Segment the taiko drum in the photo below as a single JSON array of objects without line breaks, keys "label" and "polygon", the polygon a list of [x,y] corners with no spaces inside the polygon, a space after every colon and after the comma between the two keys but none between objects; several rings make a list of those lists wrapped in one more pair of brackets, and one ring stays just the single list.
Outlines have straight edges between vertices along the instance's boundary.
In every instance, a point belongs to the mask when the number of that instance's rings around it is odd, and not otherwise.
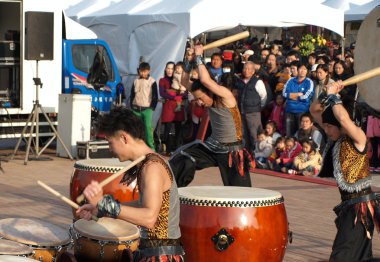
[{"label": "taiko drum", "polygon": [[[116,158],[108,158],[104,159],[94,159],[80,160],[75,163],[73,175],[72,174],[70,185],[70,196],[72,201],[76,202],[77,197],[82,193],[86,186],[94,180],[100,182],[112,175],[131,163],[130,161],[121,162]],[[128,185],[124,183],[120,183],[124,175],[120,175],[119,177],[103,187],[104,194],[112,194],[119,202],[123,203],[138,199],[138,191],[136,183],[136,180]],[[75,210],[73,210],[74,218],[75,216]]]},{"label": "taiko drum", "polygon": [[191,262],[200,261],[250,261],[261,262],[282,261],[284,256],[288,240],[288,224],[283,197],[279,192],[257,188],[210,186],[199,186],[195,187],[179,188],[180,202],[180,216],[181,240],[186,252],[186,260]]}]

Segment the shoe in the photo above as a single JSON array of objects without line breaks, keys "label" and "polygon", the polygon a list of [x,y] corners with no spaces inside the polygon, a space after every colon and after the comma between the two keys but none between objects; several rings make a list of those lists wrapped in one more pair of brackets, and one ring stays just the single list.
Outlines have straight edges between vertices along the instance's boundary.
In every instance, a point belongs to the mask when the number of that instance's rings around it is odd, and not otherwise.
[{"label": "shoe", "polygon": [[304,171],[303,170],[302,175],[309,177],[315,176],[314,175],[314,173],[310,171]]},{"label": "shoe", "polygon": [[369,167],[369,172],[375,172],[375,167]]},{"label": "shoe", "polygon": [[267,162],[268,168],[268,169],[273,170],[274,169],[273,165],[274,164],[270,161]]},{"label": "shoe", "polygon": [[265,164],[260,161],[256,160],[256,168],[260,169],[264,169]]},{"label": "shoe", "polygon": [[288,172],[288,174],[292,175],[296,175],[297,173],[297,171],[292,169],[289,169]]},{"label": "shoe", "polygon": [[376,167],[374,170],[374,172],[379,173],[380,173],[380,167]]}]

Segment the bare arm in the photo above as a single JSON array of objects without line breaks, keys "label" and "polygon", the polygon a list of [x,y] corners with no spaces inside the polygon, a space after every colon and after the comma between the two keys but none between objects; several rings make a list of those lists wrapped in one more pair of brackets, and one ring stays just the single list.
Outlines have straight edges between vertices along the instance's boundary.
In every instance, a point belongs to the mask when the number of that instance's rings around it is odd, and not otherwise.
[{"label": "bare arm", "polygon": [[[211,78],[209,73],[205,65],[204,66],[203,64],[198,66],[199,76],[199,78],[202,84],[214,94],[222,98],[223,104],[229,108],[235,107],[236,106],[236,102],[235,98],[230,90],[227,88],[218,84]],[[204,46],[199,45],[195,46],[195,54],[198,55],[202,55],[203,53],[203,47]]]}]

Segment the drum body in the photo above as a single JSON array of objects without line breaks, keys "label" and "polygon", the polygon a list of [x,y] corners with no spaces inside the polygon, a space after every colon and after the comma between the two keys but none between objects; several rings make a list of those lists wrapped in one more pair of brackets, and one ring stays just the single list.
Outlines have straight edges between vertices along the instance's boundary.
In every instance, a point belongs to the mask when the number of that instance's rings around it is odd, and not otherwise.
[{"label": "drum body", "polygon": [[[362,23],[358,32],[354,54],[355,60],[354,66],[355,74],[363,73],[380,66],[380,50],[377,45],[380,41],[380,27],[378,26],[380,14],[380,6],[377,6],[368,14]],[[379,86],[380,76],[377,76],[358,83],[359,92],[360,98],[364,100],[368,105],[374,109],[380,114],[380,91]]]},{"label": "drum body", "polygon": [[282,261],[284,256],[288,240],[288,223],[283,198],[281,194],[277,192],[258,188],[206,186],[188,187],[179,189],[181,207],[180,216],[181,239],[186,253],[186,260],[191,262],[200,261],[250,261],[261,262]]},{"label": "drum body", "polygon": [[[72,174],[70,185],[70,196],[72,201],[76,202],[76,198],[82,193],[85,188],[92,180],[100,182],[104,180],[130,163],[130,161],[122,162],[115,158],[109,158],[105,159],[98,159],[80,160],[75,163],[73,175]],[[123,177],[121,174],[120,176],[103,187],[104,194],[111,194],[116,199],[122,203],[138,199],[138,192],[135,179],[130,185],[121,184],[120,181]],[[75,211],[73,208],[73,214],[75,218]]]},{"label": "drum body", "polygon": [[32,248],[26,245],[13,241],[4,239],[0,239],[0,255],[18,256],[21,257],[31,257],[35,254],[34,253]]},{"label": "drum body", "polygon": [[74,254],[78,261],[101,261],[108,262],[119,261],[126,249],[131,253],[137,249],[139,244],[139,229],[134,225],[122,220],[114,219],[105,217],[99,219],[97,222],[93,221],[87,221],[82,219],[78,220],[72,225],[70,230],[74,241]]},{"label": "drum body", "polygon": [[33,248],[34,254],[30,257],[36,260],[47,262],[55,261],[57,257],[69,247],[71,240],[67,231],[62,228],[41,220],[35,219],[12,218],[8,218],[0,220],[0,234],[3,238],[17,242]]}]

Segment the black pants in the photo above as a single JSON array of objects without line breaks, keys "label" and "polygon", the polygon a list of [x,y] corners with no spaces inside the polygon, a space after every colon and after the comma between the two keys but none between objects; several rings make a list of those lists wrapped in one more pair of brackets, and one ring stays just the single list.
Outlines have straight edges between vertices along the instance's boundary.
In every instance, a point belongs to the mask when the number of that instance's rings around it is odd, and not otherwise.
[{"label": "black pants", "polygon": [[218,166],[221,173],[222,181],[225,186],[238,186],[251,187],[251,182],[249,170],[244,170],[244,176],[241,176],[233,164],[232,167],[228,167],[229,157],[228,153],[214,153],[199,143],[184,150],[187,155],[184,155],[180,153],[176,154],[169,162],[175,177],[178,187],[183,187],[188,185],[193,180],[196,170],[200,170],[205,168]]},{"label": "black pants", "polygon": [[370,166],[375,168],[380,167],[380,164],[378,154],[378,147],[380,143],[380,137],[371,137],[370,140],[371,145],[372,149],[372,156],[370,160]]},{"label": "black pants", "polygon": [[[336,219],[337,233],[333,244],[332,251],[330,258],[330,262],[344,262],[351,261],[349,262],[366,261],[373,261],[372,248],[372,240],[367,238],[366,229],[358,216],[356,224],[355,223],[356,214],[354,205],[350,205],[341,210]],[[371,218],[370,213],[367,209],[367,220],[370,224],[368,229],[372,238],[373,236],[374,226],[372,216]]]}]

